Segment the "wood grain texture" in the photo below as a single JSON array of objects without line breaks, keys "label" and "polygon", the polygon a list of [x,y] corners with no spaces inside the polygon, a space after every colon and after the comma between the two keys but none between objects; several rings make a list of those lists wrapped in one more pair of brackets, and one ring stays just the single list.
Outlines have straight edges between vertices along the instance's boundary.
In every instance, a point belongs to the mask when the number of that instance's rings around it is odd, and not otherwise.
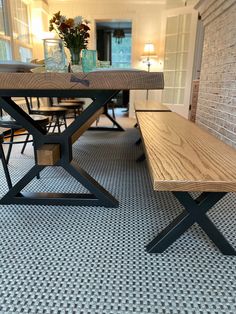
[{"label": "wood grain texture", "polygon": [[143,140],[150,172],[152,178],[153,188],[160,191],[218,191],[225,192],[236,191],[236,150],[213,136],[193,123],[175,113],[159,112],[136,112]]},{"label": "wood grain texture", "polygon": [[72,135],[71,140],[72,144],[89,128],[92,124],[92,123],[96,121],[96,120],[104,111],[104,107],[102,107],[93,114],[79,129]]},{"label": "wood grain texture", "polygon": [[[97,90],[101,89],[108,90],[153,89],[163,89],[164,85],[163,72],[157,72],[135,71],[127,71],[101,71],[86,73],[87,74],[81,73],[0,73],[0,95],[4,95],[2,91],[16,89],[25,90],[37,90],[41,89],[48,90]],[[78,79],[82,81],[77,82]]]},{"label": "wood grain texture", "polygon": [[47,166],[52,166],[56,164],[60,159],[60,144],[43,144],[41,148],[36,151],[37,153],[37,161],[38,165]]},{"label": "wood grain texture", "polygon": [[164,112],[162,111],[170,112],[171,110],[166,106],[161,103],[159,103],[155,101],[137,101],[134,103],[134,107],[135,111],[151,111]]}]

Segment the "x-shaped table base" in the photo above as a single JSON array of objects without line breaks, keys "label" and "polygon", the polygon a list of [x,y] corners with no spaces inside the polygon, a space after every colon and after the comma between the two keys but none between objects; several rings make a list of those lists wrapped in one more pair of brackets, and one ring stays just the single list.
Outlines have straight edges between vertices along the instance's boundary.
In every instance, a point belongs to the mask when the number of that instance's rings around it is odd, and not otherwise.
[{"label": "x-shaped table base", "polygon": [[146,248],[149,253],[162,253],[176,240],[188,229],[196,222],[205,232],[222,253],[226,255],[236,255],[236,251],[229,243],[220,232],[206,214],[221,198],[225,196],[226,192],[205,192],[200,195],[197,199],[193,199],[189,193],[185,192],[172,192],[182,205],[184,206],[185,210],[172,222],[153,240],[148,244]]},{"label": "x-shaped table base", "polygon": [[[32,134],[34,140],[35,150],[39,149],[45,144],[57,144],[60,148],[60,158],[53,167],[61,167],[82,185],[90,193],[67,193],[21,192],[47,165],[41,165],[37,164],[32,167],[21,180],[14,185],[0,200],[0,204],[29,204],[52,205],[75,205],[117,207],[119,204],[117,200],[92,177],[73,160],[72,144],[77,137],[77,134],[82,135],[93,121],[94,116],[99,113],[101,108],[105,106],[118,91],[114,90],[85,90],[83,91],[78,91],[75,96],[89,98],[93,100],[92,104],[79,116],[74,120],[66,130],[59,134],[49,134],[33,121],[31,117],[27,114],[9,97],[4,97],[0,98],[1,102],[1,107],[7,112]],[[42,96],[42,91],[25,91],[26,96]],[[58,91],[45,91],[45,96],[52,97],[57,95]],[[72,91],[61,91],[61,97],[70,97]],[[116,122],[117,131],[123,131],[123,128]]]}]

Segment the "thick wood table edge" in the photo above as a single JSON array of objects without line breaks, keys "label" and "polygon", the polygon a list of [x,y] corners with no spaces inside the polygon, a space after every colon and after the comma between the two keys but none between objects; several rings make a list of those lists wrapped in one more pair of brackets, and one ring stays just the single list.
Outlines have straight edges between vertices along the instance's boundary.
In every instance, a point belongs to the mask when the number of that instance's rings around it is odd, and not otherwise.
[{"label": "thick wood table edge", "polygon": [[5,96],[4,91],[23,90],[74,90],[127,90],[164,89],[164,80],[162,72],[131,71],[121,70],[123,71],[101,71],[85,73],[0,73],[0,95]]}]

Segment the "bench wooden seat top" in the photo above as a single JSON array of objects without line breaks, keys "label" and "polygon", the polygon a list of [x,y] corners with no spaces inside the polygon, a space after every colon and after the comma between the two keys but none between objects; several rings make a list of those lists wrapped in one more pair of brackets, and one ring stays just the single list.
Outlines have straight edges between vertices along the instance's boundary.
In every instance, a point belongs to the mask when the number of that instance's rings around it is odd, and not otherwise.
[{"label": "bench wooden seat top", "polygon": [[169,112],[171,111],[167,106],[161,103],[154,101],[136,101],[134,104],[134,108],[136,112],[141,111],[146,111]]},{"label": "bench wooden seat top", "polygon": [[137,112],[137,117],[141,132],[151,175],[154,189],[161,191],[205,191],[236,192],[236,150],[209,133],[195,124],[173,112],[168,113],[154,112]]},{"label": "bench wooden seat top", "polygon": [[[137,117],[141,132],[154,190],[161,191],[171,191],[184,208],[184,211],[178,216],[148,244],[146,248],[149,253],[160,253],[164,251],[188,229],[195,223],[199,225],[223,254],[228,255],[236,255],[236,251],[233,247],[225,238],[206,214],[227,192],[236,192],[236,150],[224,143],[195,124],[172,112],[136,112]],[[188,192],[195,191],[201,192],[199,196],[195,198]]]}]

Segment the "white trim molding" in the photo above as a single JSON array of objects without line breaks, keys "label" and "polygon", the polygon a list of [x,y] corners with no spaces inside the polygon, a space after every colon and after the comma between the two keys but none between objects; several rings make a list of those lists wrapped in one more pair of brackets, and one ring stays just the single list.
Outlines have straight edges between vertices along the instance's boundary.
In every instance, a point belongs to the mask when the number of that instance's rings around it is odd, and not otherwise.
[{"label": "white trim molding", "polygon": [[195,6],[195,7],[199,12],[203,21],[204,25],[205,26],[212,22],[214,20],[220,15],[232,6],[236,4],[235,0],[199,0]]}]

